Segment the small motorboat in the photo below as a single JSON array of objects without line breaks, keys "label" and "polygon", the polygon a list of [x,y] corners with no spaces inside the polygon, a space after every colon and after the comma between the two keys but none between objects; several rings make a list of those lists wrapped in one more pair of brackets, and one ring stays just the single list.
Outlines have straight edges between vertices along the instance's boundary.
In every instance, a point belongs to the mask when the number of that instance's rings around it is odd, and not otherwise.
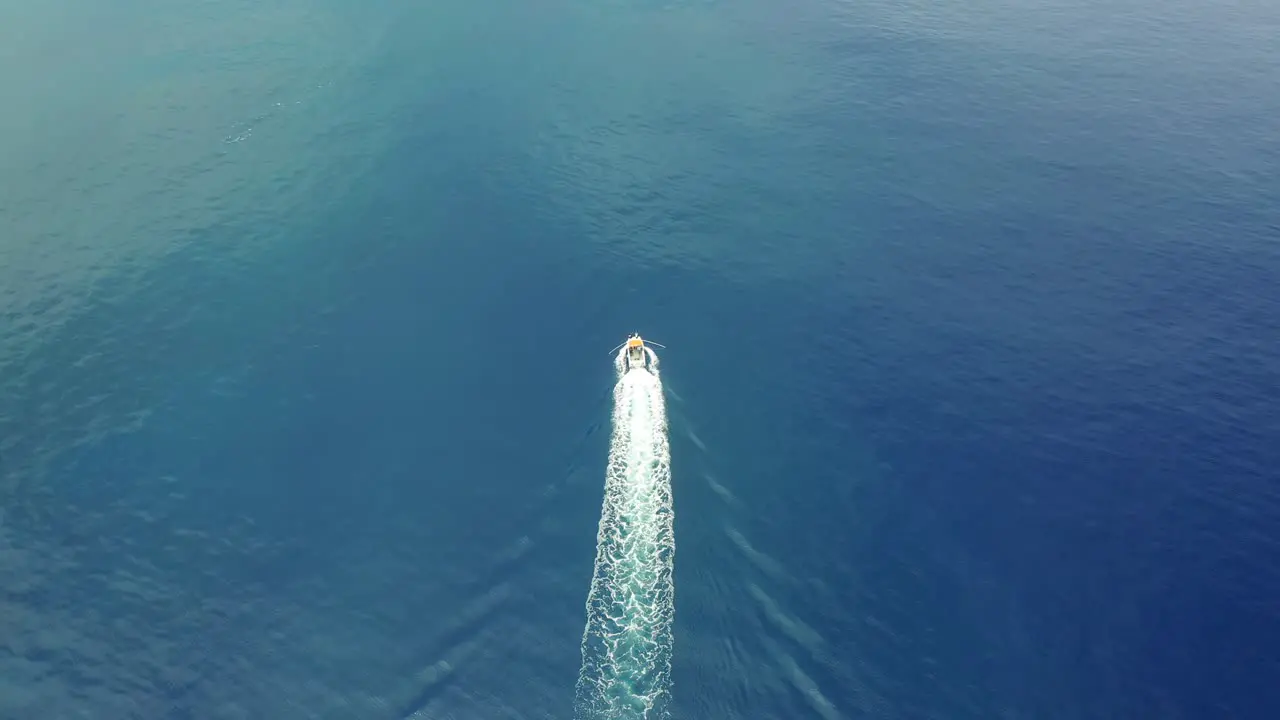
[{"label": "small motorboat", "polygon": [[646,342],[638,333],[632,333],[624,343],[614,350],[618,351],[618,362],[623,369],[628,371],[634,368],[649,370],[653,367],[657,359],[655,354],[649,345],[666,348],[664,346],[650,341]]}]

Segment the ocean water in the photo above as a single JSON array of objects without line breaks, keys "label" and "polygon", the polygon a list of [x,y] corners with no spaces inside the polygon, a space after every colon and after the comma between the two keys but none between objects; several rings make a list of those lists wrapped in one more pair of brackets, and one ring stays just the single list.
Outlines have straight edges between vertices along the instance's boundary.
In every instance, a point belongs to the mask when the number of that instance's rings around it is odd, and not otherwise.
[{"label": "ocean water", "polygon": [[571,718],[605,477],[614,375],[609,349],[634,330],[660,342],[669,424],[675,537],[672,718],[1272,718],[1280,714],[1280,293],[1280,9],[1265,3],[847,0],[440,2],[1,0],[0,21],[0,719],[36,718]]}]

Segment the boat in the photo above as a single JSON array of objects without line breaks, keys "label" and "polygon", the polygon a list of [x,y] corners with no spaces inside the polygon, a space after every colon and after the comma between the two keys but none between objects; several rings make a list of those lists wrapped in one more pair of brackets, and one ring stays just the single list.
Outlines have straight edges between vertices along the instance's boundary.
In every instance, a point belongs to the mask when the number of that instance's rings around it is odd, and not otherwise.
[{"label": "boat", "polygon": [[632,333],[623,343],[615,349],[619,366],[625,371],[637,368],[651,370],[655,365],[657,361],[656,355],[649,346],[666,347],[653,341],[646,341],[637,333]]}]

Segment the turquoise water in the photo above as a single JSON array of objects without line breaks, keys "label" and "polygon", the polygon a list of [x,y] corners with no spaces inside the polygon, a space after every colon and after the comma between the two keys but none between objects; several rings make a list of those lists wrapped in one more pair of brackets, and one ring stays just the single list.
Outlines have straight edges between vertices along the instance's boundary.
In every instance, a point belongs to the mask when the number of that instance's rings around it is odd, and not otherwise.
[{"label": "turquoise water", "polygon": [[1279,11],[1262,5],[1125,2],[839,3],[830,0],[650,3],[169,2],[0,2],[0,621],[0,718],[572,717],[606,480],[614,377],[609,350],[634,330],[661,343],[670,437],[675,583],[669,702],[672,717],[1267,718],[1276,715],[1280,523],[1275,282],[1280,271]]}]

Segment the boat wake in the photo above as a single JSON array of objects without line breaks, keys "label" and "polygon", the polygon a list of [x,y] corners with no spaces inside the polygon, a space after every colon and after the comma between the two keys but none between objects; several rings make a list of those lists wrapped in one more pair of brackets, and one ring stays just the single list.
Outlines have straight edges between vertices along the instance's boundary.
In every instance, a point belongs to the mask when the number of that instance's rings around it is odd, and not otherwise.
[{"label": "boat wake", "polygon": [[670,462],[665,403],[656,355],[646,348],[647,368],[626,362],[625,351],[618,356],[611,439],[594,571],[586,606],[587,619],[582,642],[583,663],[576,687],[576,714],[580,720],[660,719],[667,716],[673,639],[674,593],[673,574],[674,544]]}]

